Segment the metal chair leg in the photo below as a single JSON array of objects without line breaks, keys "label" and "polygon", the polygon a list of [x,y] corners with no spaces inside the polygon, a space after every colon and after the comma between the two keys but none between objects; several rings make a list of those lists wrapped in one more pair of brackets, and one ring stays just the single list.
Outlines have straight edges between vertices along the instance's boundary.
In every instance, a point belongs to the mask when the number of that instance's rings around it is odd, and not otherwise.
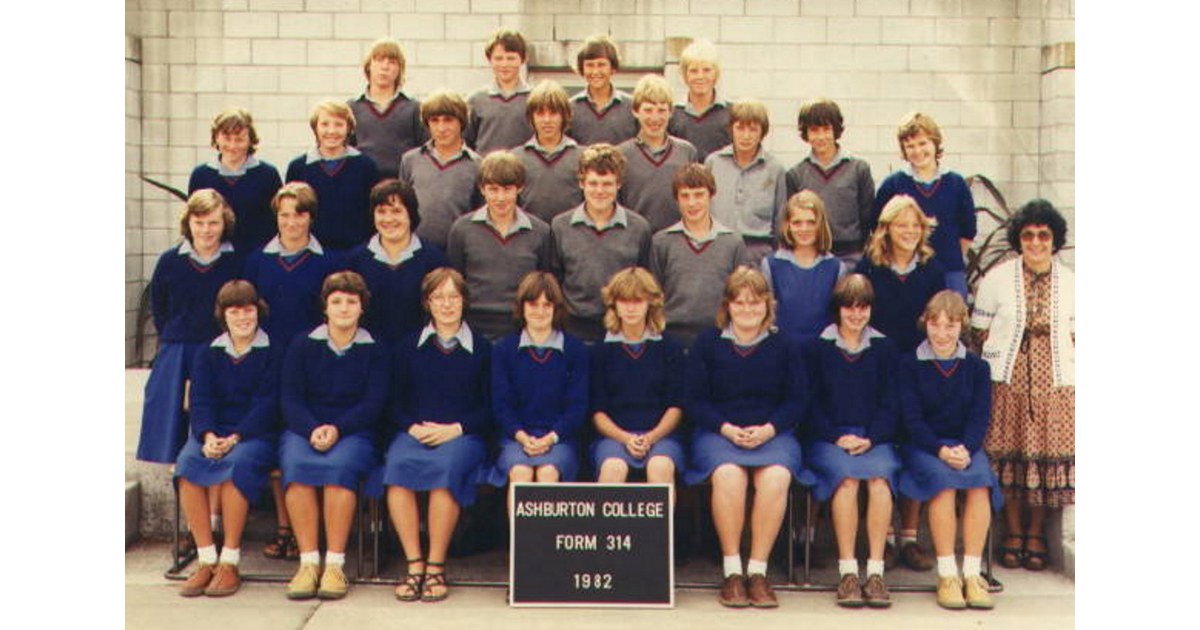
[{"label": "metal chair leg", "polygon": [[788,568],[787,575],[788,583],[795,584],[795,565],[794,558],[795,536],[795,516],[794,493],[795,485],[790,483],[787,494],[787,508],[788,534],[786,538],[787,542],[787,564]]},{"label": "metal chair leg", "polygon": [[806,584],[811,583],[811,541],[813,537],[809,535],[809,529],[812,525],[812,497],[810,488],[805,487],[805,501],[804,546],[805,551],[804,556],[804,580]]}]

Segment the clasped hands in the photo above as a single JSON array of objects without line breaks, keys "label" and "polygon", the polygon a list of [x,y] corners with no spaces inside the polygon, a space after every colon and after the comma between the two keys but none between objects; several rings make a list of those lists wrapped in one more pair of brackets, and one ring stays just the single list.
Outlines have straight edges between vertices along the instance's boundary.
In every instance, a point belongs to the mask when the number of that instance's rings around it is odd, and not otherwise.
[{"label": "clasped hands", "polygon": [[860,455],[866,452],[872,447],[872,443],[870,439],[857,436],[853,434],[847,434],[840,437],[835,444],[844,450],[850,455]]},{"label": "clasped hands", "polygon": [[515,436],[516,441],[521,445],[526,455],[530,457],[536,457],[544,455],[550,451],[551,447],[558,442],[558,437],[556,433],[552,431],[541,437],[537,438],[531,436],[522,430],[517,432]]},{"label": "clasped hands", "polygon": [[407,433],[424,446],[433,447],[446,443],[462,435],[463,431],[460,423],[444,424],[425,421],[412,424]]},{"label": "clasped hands", "polygon": [[316,451],[325,452],[331,449],[336,443],[340,437],[338,429],[335,425],[329,424],[321,425],[314,429],[310,435],[310,444]]},{"label": "clasped hands", "polygon": [[956,470],[963,470],[970,466],[971,458],[969,453],[965,446],[960,444],[955,446],[951,446],[943,445],[939,450],[938,455],[947,465]]},{"label": "clasped hands", "polygon": [[720,433],[730,441],[741,448],[748,449],[756,448],[776,436],[775,426],[770,423],[745,427],[740,427],[726,422],[721,427]]},{"label": "clasped hands", "polygon": [[204,443],[202,447],[202,454],[206,457],[212,459],[219,459],[227,455],[240,440],[240,436],[236,433],[225,437],[219,437],[210,431],[204,434]]}]

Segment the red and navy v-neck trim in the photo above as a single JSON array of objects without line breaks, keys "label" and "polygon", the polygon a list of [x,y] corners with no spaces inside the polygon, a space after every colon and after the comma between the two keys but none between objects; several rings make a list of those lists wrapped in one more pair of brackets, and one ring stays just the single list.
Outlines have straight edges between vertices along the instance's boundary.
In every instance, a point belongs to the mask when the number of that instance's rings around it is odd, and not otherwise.
[{"label": "red and navy v-neck trim", "polygon": [[943,377],[950,378],[957,370],[961,362],[961,359],[954,359],[952,363],[948,369],[944,367],[941,360],[934,359],[933,362],[934,366]]},{"label": "red and navy v-neck trim", "polygon": [[692,238],[685,231],[681,231],[680,234],[690,250],[696,255],[702,255],[717,239],[713,238],[704,242],[697,247]]},{"label": "red and navy v-neck trim", "polygon": [[660,159],[655,159],[643,144],[635,141],[635,144],[645,159],[651,163],[656,168],[661,168],[667,162],[674,150],[675,144],[668,138],[666,142],[668,147],[662,153]]},{"label": "red and navy v-neck trim", "polygon": [[826,171],[815,162],[809,159],[809,163],[813,170],[827,183],[850,161],[848,160],[842,160],[830,170]]},{"label": "red and navy v-neck trim", "polygon": [[[645,353],[647,344],[644,342],[634,344],[622,343],[621,347],[624,353],[632,360],[639,360]],[[632,347],[636,345],[636,348]]]},{"label": "red and navy v-neck trim", "polygon": [[298,255],[292,262],[288,262],[282,254],[277,255],[276,258],[280,266],[287,272],[291,272],[293,271],[307,260],[312,254],[311,250],[306,250]]},{"label": "red and navy v-neck trim", "polygon": [[349,158],[337,159],[336,163],[332,169],[328,166],[329,160],[320,159],[319,166],[320,168],[325,175],[331,178],[337,177],[344,169]]},{"label": "red and navy v-neck trim", "polygon": [[544,364],[549,361],[555,349],[548,347],[541,347],[527,346],[525,349],[533,360],[539,364]]}]

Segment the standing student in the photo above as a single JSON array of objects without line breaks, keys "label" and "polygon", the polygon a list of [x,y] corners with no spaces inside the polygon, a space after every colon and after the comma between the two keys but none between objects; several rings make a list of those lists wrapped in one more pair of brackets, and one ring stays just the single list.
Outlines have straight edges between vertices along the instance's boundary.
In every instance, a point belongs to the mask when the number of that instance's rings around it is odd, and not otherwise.
[{"label": "standing student", "polygon": [[583,190],[584,202],[572,210],[555,217],[551,224],[551,240],[549,268],[560,280],[570,310],[566,325],[567,332],[590,342],[599,341],[604,335],[605,306],[601,298],[601,289],[618,270],[633,266],[648,266],[652,234],[647,220],[615,203],[627,168],[624,155],[610,144],[603,143],[590,146],[583,150],[577,173],[577,186]]},{"label": "standing student", "polygon": [[237,221],[238,228],[231,241],[236,251],[243,254],[251,252],[265,244],[275,231],[270,208],[271,199],[281,184],[279,173],[274,166],[255,155],[260,140],[250,113],[238,106],[224,110],[214,118],[210,132],[210,145],[218,151],[216,159],[196,166],[189,179],[188,195],[205,188],[216,190],[229,204]]},{"label": "standing student", "polygon": [[522,278],[530,272],[548,268],[550,227],[543,221],[524,212],[517,204],[518,194],[525,183],[525,170],[520,160],[512,154],[498,151],[487,156],[479,167],[479,188],[486,202],[485,206],[458,219],[450,230],[447,258],[452,266],[464,275],[473,301],[466,316],[472,328],[493,341],[513,332],[512,305]]},{"label": "standing student", "polygon": [[313,229],[323,245],[338,253],[344,252],[366,240],[370,233],[369,191],[379,178],[378,170],[372,159],[347,144],[349,137],[355,132],[356,120],[349,106],[338,101],[324,101],[315,106],[309,120],[317,145],[289,163],[286,181],[301,181],[310,185],[316,192],[323,219]]},{"label": "standing student", "polygon": [[889,175],[881,184],[875,199],[875,216],[879,215],[884,207],[895,195],[901,194],[913,197],[927,216],[936,219],[936,227],[929,242],[945,270],[945,285],[967,299],[967,288],[965,269],[965,257],[977,232],[974,201],[968,185],[961,175],[953,171],[942,171],[940,161],[944,154],[943,135],[935,120],[927,114],[916,112],[905,115],[897,130],[897,137],[902,156],[906,163],[905,168]]},{"label": "standing student", "polygon": [[712,201],[712,213],[715,219],[737,231],[744,239],[746,246],[746,264],[756,267],[773,250],[776,219],[787,202],[784,169],[781,163],[763,147],[762,143],[769,130],[769,116],[764,104],[758,100],[744,99],[733,104],[729,109],[731,144],[709,154],[703,163],[713,174],[718,189]]},{"label": "standing student", "polygon": [[671,176],[683,165],[699,162],[695,147],[685,140],[667,135],[667,127],[673,99],[670,85],[659,75],[645,75],[638,81],[633,98],[633,112],[639,123],[638,136],[617,146],[626,157],[627,174],[618,199],[620,203],[645,217],[655,232],[676,222],[677,214]]},{"label": "standing student", "polygon": [[873,229],[876,216],[875,205],[875,187],[869,163],[848,153],[839,142],[845,130],[843,117],[839,107],[833,100],[817,97],[802,104],[799,111],[798,124],[801,138],[810,145],[811,153],[786,172],[787,194],[789,198],[801,190],[811,190],[821,197],[827,208],[833,239],[832,252],[851,269],[861,258],[865,245]]},{"label": "standing student", "polygon": [[554,81],[546,80],[539,83],[530,94],[527,104],[527,117],[534,129],[534,136],[511,152],[520,157],[525,167],[528,182],[519,195],[520,206],[527,212],[549,223],[558,215],[578,205],[583,199],[577,180],[581,149],[574,139],[566,136],[564,131],[572,125],[572,112],[566,92]]},{"label": "standing student", "polygon": [[772,255],[762,260],[761,269],[771,286],[778,303],[777,322],[781,332],[799,342],[816,338],[831,321],[829,307],[835,285],[845,273],[845,268],[831,252],[832,236],[823,201],[816,193],[810,190],[803,190],[792,196],[780,218],[777,230],[781,247]]},{"label": "standing student", "polygon": [[469,96],[470,121],[464,134],[467,144],[481,155],[486,155],[495,150],[508,150],[521,145],[533,135],[533,130],[526,116],[526,103],[530,90],[520,73],[527,59],[527,46],[524,37],[515,30],[502,28],[494,33],[485,45],[484,52],[493,72],[494,82],[490,87],[478,91]]},{"label": "standing student", "polygon": [[420,107],[422,123],[426,126],[430,139],[419,147],[410,150],[401,158],[399,178],[415,190],[422,214],[421,226],[417,234],[422,240],[433,244],[445,251],[450,228],[457,219],[484,203],[476,184],[481,156],[466,146],[462,133],[468,122],[468,105],[459,94],[446,91],[437,91],[427,97]]},{"label": "standing student", "polygon": [[166,251],[159,258],[148,286],[153,320],[158,334],[158,348],[145,389],[139,440],[136,457],[140,461],[174,463],[186,439],[187,421],[183,409],[185,386],[191,375],[192,361],[197,349],[217,336],[219,329],[211,313],[216,296],[222,285],[241,274],[242,261],[229,241],[234,230],[235,218],[231,208],[219,193],[211,189],[202,189],[191,194],[180,220],[182,242]]},{"label": "standing student", "polygon": [[368,83],[360,96],[347,101],[358,123],[349,143],[373,159],[382,178],[395,178],[398,174],[400,157],[425,141],[425,130],[420,117],[420,103],[403,91],[406,66],[405,55],[399,42],[389,38],[381,38],[373,43],[363,59],[363,70]]},{"label": "standing student", "polygon": [[585,89],[571,97],[573,112],[573,121],[568,133],[582,145],[589,145],[601,142],[617,145],[636,136],[638,132],[638,123],[632,112],[632,96],[614,87],[612,79],[620,64],[616,46],[605,34],[591,36],[583,45],[577,55],[575,69],[586,81]]},{"label": "standing student", "polygon": [[689,164],[678,170],[672,178],[680,220],[655,234],[652,239],[650,261],[652,271],[665,290],[667,331],[685,344],[690,344],[697,334],[710,327],[721,305],[723,281],[744,259],[744,243],[736,232],[713,219],[709,210],[715,183],[711,173],[698,164]]},{"label": "standing student", "polygon": [[715,45],[707,39],[697,39],[680,53],[680,71],[688,90],[686,100],[675,104],[672,110],[668,130],[670,134],[688,141],[697,149],[697,162],[703,162],[709,154],[731,144],[730,121],[728,104],[717,97],[715,86],[721,74]]}]

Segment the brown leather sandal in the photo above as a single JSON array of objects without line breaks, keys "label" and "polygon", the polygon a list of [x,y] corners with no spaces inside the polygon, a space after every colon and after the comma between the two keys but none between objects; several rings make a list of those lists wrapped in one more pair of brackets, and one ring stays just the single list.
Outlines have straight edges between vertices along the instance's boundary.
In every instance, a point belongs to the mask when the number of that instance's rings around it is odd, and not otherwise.
[{"label": "brown leather sandal", "polygon": [[[408,572],[403,581],[395,588],[395,596],[399,601],[408,602],[413,602],[422,598],[425,579],[425,575],[422,569],[422,573],[418,573]],[[406,561],[409,566],[415,564],[424,562],[424,558],[415,558]],[[402,592],[405,587],[408,590]]]},{"label": "brown leather sandal", "polygon": [[[424,583],[421,593],[420,601],[429,603],[434,602],[439,602],[448,598],[449,590],[444,570],[445,562],[426,562],[426,567],[437,567],[442,569],[442,572],[436,573],[429,573],[427,570],[424,576]],[[434,589],[441,588],[440,592],[435,592]]]}]

